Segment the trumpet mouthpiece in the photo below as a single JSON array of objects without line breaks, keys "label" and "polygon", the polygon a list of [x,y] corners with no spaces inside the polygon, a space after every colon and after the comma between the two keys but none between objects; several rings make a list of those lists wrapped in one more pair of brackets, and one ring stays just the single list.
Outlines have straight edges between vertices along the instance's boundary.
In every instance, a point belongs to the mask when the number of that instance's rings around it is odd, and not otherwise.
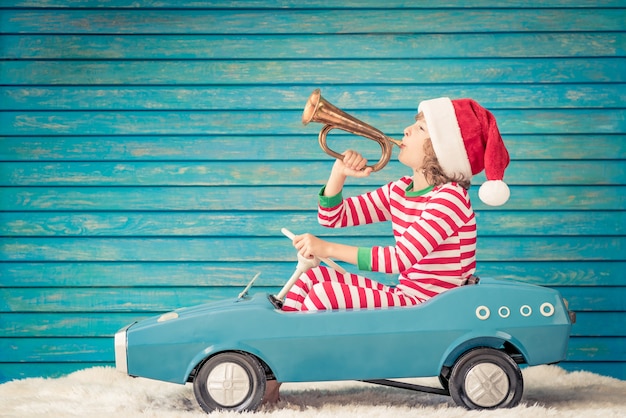
[{"label": "trumpet mouthpiece", "polygon": [[396,140],[392,138],[387,138],[389,141],[390,142],[395,145],[399,147],[403,146],[402,145],[402,141]]}]

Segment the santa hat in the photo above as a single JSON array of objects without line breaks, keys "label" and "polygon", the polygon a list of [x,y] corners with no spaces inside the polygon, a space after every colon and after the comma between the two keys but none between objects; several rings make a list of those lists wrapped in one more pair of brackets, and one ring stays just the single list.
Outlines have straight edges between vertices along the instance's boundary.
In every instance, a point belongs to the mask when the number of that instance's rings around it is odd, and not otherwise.
[{"label": "santa hat", "polygon": [[487,181],[480,186],[479,193],[480,199],[485,203],[492,206],[502,205],[508,200],[510,193],[508,186],[503,182],[504,172],[509,162],[509,156],[501,137],[494,115],[471,99],[464,99],[452,100],[446,97],[423,101],[419,104],[418,112],[423,112],[435,153],[440,164],[445,174],[450,177],[461,175],[469,180],[473,176],[485,170]]}]

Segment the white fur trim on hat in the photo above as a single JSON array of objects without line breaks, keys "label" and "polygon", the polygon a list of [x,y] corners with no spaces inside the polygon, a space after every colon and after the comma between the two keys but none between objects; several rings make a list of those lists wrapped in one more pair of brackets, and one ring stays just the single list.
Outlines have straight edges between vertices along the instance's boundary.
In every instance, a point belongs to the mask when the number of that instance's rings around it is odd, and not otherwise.
[{"label": "white fur trim on hat", "polygon": [[440,164],[446,175],[453,178],[460,174],[469,180],[472,176],[472,170],[463,139],[452,102],[449,98],[445,97],[422,101],[419,105],[418,112],[423,112],[435,153]]}]

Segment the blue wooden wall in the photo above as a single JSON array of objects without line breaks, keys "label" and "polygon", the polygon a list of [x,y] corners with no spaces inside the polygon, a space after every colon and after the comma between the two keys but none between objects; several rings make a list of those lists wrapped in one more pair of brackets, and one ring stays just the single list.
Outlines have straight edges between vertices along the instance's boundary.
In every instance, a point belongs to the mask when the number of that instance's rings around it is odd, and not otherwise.
[{"label": "blue wooden wall", "polygon": [[[396,138],[411,121],[420,100],[441,96],[474,98],[494,111],[513,159],[505,179],[511,186],[512,198],[504,208],[485,208],[471,189],[479,227],[478,274],[557,287],[578,313],[565,368],[587,370],[626,379],[626,3],[620,0],[479,0],[405,1],[255,0],[176,1],[172,0],[3,0],[0,5],[0,381],[31,376],[56,376],[85,367],[114,364],[112,334],[128,322],[178,307],[235,296],[256,272],[261,272],[257,290],[275,290],[290,276],[296,254],[279,231],[284,226],[296,232],[309,231],[359,245],[390,241],[388,225],[341,231],[324,231],[315,223],[316,193],[326,179],[332,162],[317,146],[317,126],[301,126],[300,115],[307,96],[318,86],[328,100]],[[368,190],[406,173],[397,160],[369,179],[351,181],[347,194]],[[333,134],[328,143],[338,150],[353,146],[375,159],[376,144],[354,136]]]}]

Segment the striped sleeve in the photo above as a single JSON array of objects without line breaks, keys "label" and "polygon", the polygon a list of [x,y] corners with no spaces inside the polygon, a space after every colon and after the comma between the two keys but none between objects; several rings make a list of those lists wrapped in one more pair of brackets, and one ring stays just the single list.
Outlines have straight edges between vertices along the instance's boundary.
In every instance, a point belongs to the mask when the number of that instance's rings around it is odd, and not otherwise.
[{"label": "striped sleeve", "polygon": [[344,198],[340,192],[338,195],[328,197],[323,195],[324,189],[320,190],[318,212],[318,221],[320,225],[331,228],[337,228],[351,226],[355,226],[391,220],[390,205],[390,189],[394,183],[390,183],[375,190],[355,197]]},{"label": "striped sleeve", "polygon": [[373,247],[371,251],[371,270],[388,273],[402,273],[436,250],[451,236],[458,233],[474,214],[466,191],[459,187],[445,185],[438,190],[425,206],[419,218],[408,227],[401,236],[397,237],[395,246],[383,247]]}]

